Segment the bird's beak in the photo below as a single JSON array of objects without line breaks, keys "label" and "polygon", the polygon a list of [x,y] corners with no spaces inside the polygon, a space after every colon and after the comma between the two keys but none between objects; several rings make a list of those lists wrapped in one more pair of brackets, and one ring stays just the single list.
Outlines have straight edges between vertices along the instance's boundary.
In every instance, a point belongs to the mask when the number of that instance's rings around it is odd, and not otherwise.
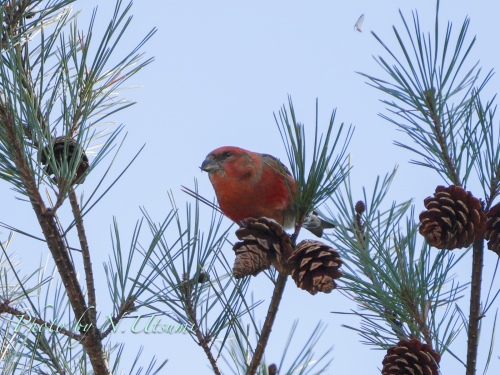
[{"label": "bird's beak", "polygon": [[205,159],[200,168],[204,171],[210,173],[214,171],[218,170],[221,168],[220,164],[213,160],[208,158],[206,159]]}]

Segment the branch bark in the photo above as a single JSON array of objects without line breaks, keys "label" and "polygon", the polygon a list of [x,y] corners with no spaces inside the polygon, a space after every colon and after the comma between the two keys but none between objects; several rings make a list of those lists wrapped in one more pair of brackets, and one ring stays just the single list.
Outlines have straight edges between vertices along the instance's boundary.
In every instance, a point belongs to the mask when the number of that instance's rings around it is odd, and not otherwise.
[{"label": "branch bark", "polygon": [[433,129],[438,143],[441,149],[441,154],[450,174],[450,177],[453,183],[458,186],[462,186],[460,180],[458,176],[457,169],[451,158],[448,149],[444,135],[443,137],[441,120],[435,106],[435,100],[434,96],[435,90],[431,89],[424,93],[426,98],[427,105],[429,110],[430,116],[434,124]]},{"label": "branch bark", "polygon": [[280,273],[277,280],[267,315],[259,339],[256,349],[251,362],[247,370],[247,375],[253,375],[255,374],[262,359],[272,328],[278,309],[285,287],[288,276],[287,274]]},{"label": "branch bark", "polygon": [[52,367],[55,372],[60,375],[66,375],[66,371],[62,368],[60,362],[59,364],[58,358],[56,358],[48,346],[48,343],[46,339],[45,341],[45,337],[40,337],[40,334],[38,338],[41,342],[40,341],[39,349],[48,356],[50,360],[50,364],[47,364]]},{"label": "branch bark", "polygon": [[483,263],[483,250],[484,242],[483,238],[475,240],[473,244],[473,262],[471,288],[470,313],[469,318],[468,339],[466,375],[475,375],[476,371],[478,338],[478,331],[480,316],[480,299]]},{"label": "branch bark", "polygon": [[69,198],[72,208],[82,252],[87,287],[88,303],[90,307],[94,307],[89,310],[89,316],[95,327],[97,325],[96,314],[96,298],[93,275],[92,266],[87,238],[86,235],[76,194],[74,189],[70,190]]},{"label": "branch bark", "polygon": [[126,314],[130,312],[135,310],[135,306],[134,301],[135,303],[136,297],[132,295],[121,305],[118,314],[112,318],[112,323],[105,331],[101,333],[101,339],[103,339],[109,335],[113,329],[113,325],[116,325],[124,316]]},{"label": "branch bark", "polygon": [[200,328],[196,319],[196,312],[195,308],[192,303],[192,297],[191,288],[187,287],[185,290],[184,295],[186,299],[186,309],[189,316],[193,325],[193,329],[198,340],[198,344],[202,347],[216,375],[222,375],[216,360],[213,356],[209,346],[210,338],[203,334]]},{"label": "branch bark", "polygon": [[[0,302],[0,314],[5,313],[21,318],[26,319],[30,322],[27,323],[35,323],[41,326],[48,327],[50,330],[54,323],[50,324],[42,319],[34,317],[28,314],[14,308],[10,306],[4,302]],[[73,332],[60,327],[57,327],[56,331],[73,339],[79,341],[81,340],[81,336]]]}]

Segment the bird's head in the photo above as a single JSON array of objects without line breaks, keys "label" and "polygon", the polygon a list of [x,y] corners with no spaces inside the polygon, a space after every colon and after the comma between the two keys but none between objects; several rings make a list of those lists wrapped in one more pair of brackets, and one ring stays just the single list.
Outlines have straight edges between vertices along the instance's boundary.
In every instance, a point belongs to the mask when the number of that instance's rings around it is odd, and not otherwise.
[{"label": "bird's head", "polygon": [[252,172],[258,164],[260,164],[257,154],[237,147],[225,146],[214,150],[208,154],[200,168],[204,171],[209,173],[209,175],[216,173],[226,174],[231,176],[243,178],[254,177]]}]

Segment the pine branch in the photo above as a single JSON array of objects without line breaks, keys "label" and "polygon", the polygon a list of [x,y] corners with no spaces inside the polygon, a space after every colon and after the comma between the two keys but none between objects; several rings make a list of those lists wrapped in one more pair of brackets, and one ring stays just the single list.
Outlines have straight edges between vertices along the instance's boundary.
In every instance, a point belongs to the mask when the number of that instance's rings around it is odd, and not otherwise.
[{"label": "pine branch", "polygon": [[47,215],[47,210],[38,190],[36,182],[25,156],[25,152],[21,144],[21,140],[17,137],[13,118],[11,113],[3,105],[0,109],[0,118],[4,134],[10,142],[11,156],[18,172],[23,186],[31,202],[50,251],[55,262],[65,288],[74,313],[81,320],[80,333],[85,336],[84,327],[88,327],[88,334],[82,341],[96,374],[108,375],[110,372],[99,331],[89,318],[88,309],[75,270],[53,215]]},{"label": "pine branch", "polygon": [[485,212],[486,211],[488,211],[491,207],[493,202],[500,192],[499,188],[500,180],[500,166],[499,164],[495,171],[494,176],[490,183],[489,195],[486,198]]},{"label": "pine branch", "polygon": [[74,267],[70,259],[60,232],[59,232],[53,216],[43,214],[38,205],[33,205],[34,209],[52,255],[55,262],[64,285],[75,316],[81,318],[80,331],[83,336],[85,334],[84,327],[88,327],[87,336],[85,336],[82,342],[88,354],[94,370],[96,374],[103,375],[111,374],[107,361],[106,355],[100,337],[100,333],[97,327],[93,325],[90,316],[87,312],[96,307],[87,307]]},{"label": "pine branch", "polygon": [[202,347],[216,375],[222,375],[216,360],[213,356],[209,345],[211,340],[209,335],[203,334],[197,320],[195,307],[193,305],[192,296],[192,292],[189,281],[185,286],[181,287],[185,298],[186,306],[186,310],[193,326],[192,331],[193,329],[198,340],[198,345]]},{"label": "pine branch", "polygon": [[450,59],[450,50],[453,45],[451,38],[451,23],[448,24],[442,47],[438,45],[440,41],[438,17],[439,5],[438,1],[433,41],[421,31],[420,22],[417,11],[413,13],[413,31],[400,11],[405,33],[401,33],[393,26],[394,32],[403,57],[399,58],[376,34],[372,33],[390,56],[390,61],[380,55],[376,60],[391,79],[383,80],[366,74],[360,73],[369,80],[368,84],[392,97],[393,101],[381,100],[388,106],[388,110],[404,120],[403,122],[382,114],[381,117],[396,125],[412,139],[416,146],[395,141],[395,144],[417,154],[422,160],[411,160],[412,163],[434,169],[444,180],[450,180],[452,184],[459,185],[465,184],[480,152],[476,144],[467,133],[474,133],[477,127],[472,124],[473,107],[475,99],[491,77],[492,73],[488,73],[483,81],[476,87],[481,70],[477,69],[477,63],[463,73],[464,64],[475,42],[475,37],[467,46],[465,42],[470,20],[466,18],[463,24]]},{"label": "pine branch", "polygon": [[296,224],[294,230],[294,232],[291,237],[291,243],[293,248],[295,248],[296,244],[296,240],[304,222],[304,217],[301,217],[299,221]]},{"label": "pine branch", "polygon": [[96,298],[93,274],[88,243],[79,206],[76,195],[75,190],[71,189],[69,196],[69,199],[71,204],[74,217],[81,246],[85,272],[87,288],[89,311],[89,316],[92,324],[97,325],[96,312]]},{"label": "pine branch", "polygon": [[30,168],[26,159],[25,159],[23,147],[20,140],[17,136],[15,130],[14,117],[11,106],[7,103],[0,103],[0,128],[2,135],[7,139],[11,158],[16,167],[17,176],[24,187],[32,204],[38,206],[41,212],[45,214],[47,210],[43,201],[39,194],[36,183],[32,177]]},{"label": "pine branch", "polygon": [[[44,337],[41,337],[39,340],[43,342],[37,347],[44,353],[49,357],[51,363],[50,364],[59,375],[66,375],[66,371],[64,371],[58,361],[58,360],[48,346],[48,344]],[[47,365],[49,365],[48,362]]]},{"label": "pine branch", "polygon": [[479,337],[480,304],[480,299],[483,263],[483,251],[484,241],[482,237],[474,241],[473,246],[473,263],[471,287],[471,292],[470,309],[468,335],[467,358],[467,366],[466,375],[476,375],[477,349]]},{"label": "pine branch", "polygon": [[1,49],[5,49],[9,46],[11,42],[11,38],[17,33],[17,29],[22,18],[26,10],[31,4],[36,2],[33,0],[22,0],[17,3],[14,0],[15,9],[11,9],[11,3],[6,3],[3,9],[1,9],[4,13],[2,19],[6,26],[2,28],[3,32],[1,43]]},{"label": "pine branch", "polygon": [[101,335],[101,339],[103,339],[109,335],[113,329],[116,324],[123,318],[123,316],[130,312],[135,310],[135,306],[134,301],[135,303],[136,297],[134,296],[130,296],[122,305],[117,315],[112,318],[112,323]]},{"label": "pine branch", "polygon": [[[316,99],[316,121],[314,129],[314,144],[311,155],[306,154],[306,145],[305,126],[299,122],[296,117],[291,97],[288,97],[288,111],[285,104],[279,112],[279,120],[275,114],[275,120],[287,153],[292,175],[296,182],[296,188],[297,194],[295,202],[296,212],[296,223],[304,221],[306,215],[322,204],[326,199],[332,195],[343,180],[348,176],[350,170],[348,166],[347,147],[353,134],[353,127],[349,127],[342,143],[341,137],[344,126],[343,122],[335,135],[334,128],[336,109],[332,113],[325,134],[320,133],[319,126],[319,114],[318,103]],[[308,164],[305,157],[311,157],[312,161]],[[296,240],[298,232],[297,227],[293,236]]]},{"label": "pine branch", "polygon": [[[356,216],[353,222],[354,234],[355,234],[354,238],[359,244],[360,249],[364,249],[368,255],[370,254],[369,241],[368,243],[365,231],[366,224],[362,222],[362,215],[365,210],[365,202],[361,201],[358,201],[355,207]],[[397,319],[399,317],[389,308],[384,306],[384,314],[391,317],[389,319],[393,325],[392,329],[395,335],[401,338],[407,338],[401,336],[404,331],[404,327],[401,321]],[[364,273],[374,286],[380,287],[379,283],[372,270],[370,272],[366,267],[362,267],[362,272]]]},{"label": "pine branch", "polygon": [[426,317],[423,311],[422,314],[415,304],[413,300],[407,300],[406,302],[409,308],[413,314],[413,318],[415,322],[423,336],[426,342],[426,344],[433,348],[432,339],[432,334],[426,322]]},{"label": "pine branch", "polygon": [[[0,315],[3,313],[7,313],[13,316],[20,318],[26,319],[30,323],[35,323],[42,327],[47,327],[47,328],[51,327],[51,324],[39,318],[35,317],[16,309],[12,307],[6,302],[0,302]],[[80,342],[82,338],[82,336],[75,333],[67,330],[61,327],[57,327],[56,331],[64,335]]]},{"label": "pine branch", "polygon": [[441,149],[442,157],[451,176],[452,181],[456,186],[461,186],[460,180],[458,176],[457,169],[450,156],[448,148],[445,137],[443,136],[442,127],[440,116],[436,110],[435,89],[430,89],[424,92],[426,104],[429,111],[430,116],[434,126],[432,128],[436,137],[438,143]]},{"label": "pine branch", "polygon": [[276,282],[274,291],[268,311],[257,345],[256,349],[251,362],[247,370],[247,375],[254,375],[256,372],[261,362],[276,316],[278,309],[285,287],[288,275],[283,273],[280,273]]}]

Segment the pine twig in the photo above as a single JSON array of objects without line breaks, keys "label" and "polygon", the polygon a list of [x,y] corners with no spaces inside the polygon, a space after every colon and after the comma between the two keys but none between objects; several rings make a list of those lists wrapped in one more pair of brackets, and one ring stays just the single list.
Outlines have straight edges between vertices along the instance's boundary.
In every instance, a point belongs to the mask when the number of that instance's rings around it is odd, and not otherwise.
[{"label": "pine twig", "polygon": [[257,345],[256,349],[251,362],[247,370],[247,375],[254,375],[256,372],[259,366],[266,347],[279,306],[285,287],[288,275],[283,273],[279,273],[267,315]]},{"label": "pine twig", "polygon": [[441,120],[437,112],[435,104],[434,94],[435,90],[431,89],[425,92],[424,91],[427,106],[429,110],[430,116],[434,125],[433,128],[436,138],[436,139],[439,144],[444,161],[446,164],[451,175],[452,183],[458,186],[462,186],[458,176],[456,167],[451,158],[449,154],[447,144],[442,132],[442,127]]},{"label": "pine twig", "polygon": [[[13,316],[20,318],[25,319],[29,321],[29,323],[36,323],[41,327],[45,327],[49,328],[53,326],[47,322],[39,318],[30,315],[14,308],[10,306],[5,302],[0,302],[0,315],[3,313],[7,313]],[[80,341],[82,336],[71,331],[69,331],[61,327],[57,327],[56,330],[57,332],[62,334],[75,340]]]},{"label": "pine twig", "polygon": [[495,171],[494,177],[490,183],[490,189],[489,196],[486,197],[486,200],[485,211],[488,211],[491,207],[494,200],[498,195],[499,194],[500,172],[500,166],[498,166]]},{"label": "pine twig", "polygon": [[123,317],[125,315],[130,312],[136,310],[135,303],[134,303],[137,297],[134,295],[130,295],[127,299],[120,307],[118,314],[112,318],[112,324],[102,333],[101,334],[101,340],[102,340],[111,333],[111,332],[114,327],[114,325],[118,323]]},{"label": "pine twig", "polygon": [[295,226],[295,228],[294,232],[291,237],[291,243],[294,249],[296,245],[296,240],[304,222],[304,216],[306,215],[301,215],[303,216]]},{"label": "pine twig", "polygon": [[76,195],[75,190],[71,189],[69,196],[69,198],[73,214],[77,229],[78,235],[80,241],[82,252],[87,288],[89,312],[89,316],[92,324],[97,325],[96,314],[96,298],[93,274],[88,243],[79,206]]},{"label": "pine twig", "polygon": [[214,358],[209,346],[210,341],[210,337],[203,334],[200,328],[196,319],[196,313],[195,308],[192,303],[192,296],[190,287],[184,287],[184,293],[186,301],[186,311],[193,324],[193,329],[198,340],[198,345],[202,347],[211,365],[213,370],[216,375],[223,375],[219,367],[215,358]]},{"label": "pine twig", "polygon": [[66,375],[66,373],[59,363],[57,359],[51,351],[50,348],[43,346],[47,344],[47,340],[43,340],[45,341],[41,342],[39,346],[38,346],[40,350],[48,356],[51,362],[49,365],[60,375]]},{"label": "pine twig", "polygon": [[425,319],[426,319],[425,312],[420,312],[414,303],[413,299],[408,299],[407,303],[409,307],[413,314],[413,321],[415,322],[423,336],[426,343],[431,349],[433,348],[432,339],[432,332],[430,331]]},{"label": "pine twig", "polygon": [[[365,202],[361,201],[358,201],[355,206],[355,210],[356,214],[353,223],[353,229],[354,237],[359,244],[361,249],[369,254],[370,252],[369,244],[366,239],[366,223],[362,221],[362,215],[366,209]],[[387,316],[391,323],[391,327],[396,336],[401,339],[406,338],[404,331],[404,326],[400,319],[398,321],[398,316],[390,309],[384,306],[384,314]],[[379,282],[373,273],[368,271],[366,267],[362,267],[361,269],[363,273],[372,283],[370,284],[379,286]],[[399,251],[397,246],[394,247],[399,258]]]},{"label": "pine twig", "polygon": [[5,25],[3,33],[1,40],[1,45],[0,49],[5,49],[9,45],[9,41],[10,37],[16,34],[17,28],[21,20],[22,16],[26,9],[30,4],[35,2],[32,0],[21,0],[18,4],[14,3],[13,5],[17,5],[16,9],[10,10],[10,4],[8,3],[4,5],[4,9],[3,21]]},{"label": "pine twig", "polygon": [[466,375],[475,375],[476,371],[478,337],[480,314],[480,297],[482,276],[483,260],[483,247],[484,245],[483,238],[479,238],[474,241],[473,246],[473,263],[471,287],[471,296],[469,322],[468,335],[467,360]]}]

